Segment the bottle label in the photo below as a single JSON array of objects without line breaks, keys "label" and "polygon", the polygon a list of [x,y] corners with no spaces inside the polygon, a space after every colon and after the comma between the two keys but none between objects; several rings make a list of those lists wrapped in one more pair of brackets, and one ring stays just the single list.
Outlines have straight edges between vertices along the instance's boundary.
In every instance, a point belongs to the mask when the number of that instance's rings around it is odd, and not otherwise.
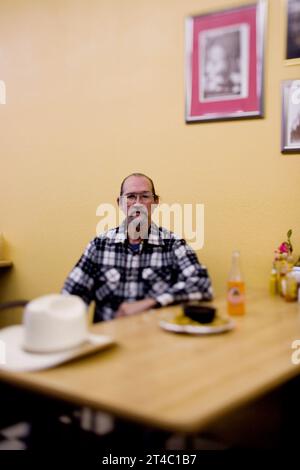
[{"label": "bottle label", "polygon": [[234,287],[229,288],[228,293],[228,301],[232,304],[236,305],[244,302],[245,298],[244,294],[238,286],[234,286]]}]

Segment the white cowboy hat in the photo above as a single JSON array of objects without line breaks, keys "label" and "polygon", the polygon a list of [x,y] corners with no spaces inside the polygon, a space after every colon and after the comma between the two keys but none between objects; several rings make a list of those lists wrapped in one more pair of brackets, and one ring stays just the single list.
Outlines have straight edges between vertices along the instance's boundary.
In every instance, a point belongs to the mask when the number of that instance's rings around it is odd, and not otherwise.
[{"label": "white cowboy hat", "polygon": [[108,336],[88,334],[86,306],[82,299],[73,295],[51,294],[33,300],[26,305],[23,316],[23,324],[7,327],[0,330],[0,369],[16,371],[34,371],[49,368],[102,349],[112,344],[113,340]]}]

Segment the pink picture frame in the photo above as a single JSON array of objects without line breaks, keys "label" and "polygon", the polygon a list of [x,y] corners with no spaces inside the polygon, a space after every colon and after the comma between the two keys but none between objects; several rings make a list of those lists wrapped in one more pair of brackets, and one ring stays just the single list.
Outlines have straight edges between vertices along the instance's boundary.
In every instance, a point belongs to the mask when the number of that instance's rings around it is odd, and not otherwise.
[{"label": "pink picture frame", "polygon": [[219,12],[196,16],[191,16],[186,19],[186,50],[185,93],[185,119],[187,123],[202,121],[257,117],[263,117],[263,79],[264,57],[264,41],[266,10],[266,0],[261,0],[253,4]]}]

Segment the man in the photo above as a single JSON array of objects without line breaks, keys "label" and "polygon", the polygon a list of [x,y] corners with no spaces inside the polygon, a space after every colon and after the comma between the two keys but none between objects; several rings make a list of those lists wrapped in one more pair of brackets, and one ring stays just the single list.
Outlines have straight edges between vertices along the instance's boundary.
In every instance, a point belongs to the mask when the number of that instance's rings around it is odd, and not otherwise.
[{"label": "man", "polygon": [[66,280],[62,292],[80,296],[88,304],[94,299],[96,304],[94,321],[109,320],[116,317],[125,316],[139,313],[152,308],[189,300],[210,300],[212,296],[211,284],[206,268],[199,263],[193,250],[187,245],[185,241],[166,229],[159,227],[151,221],[152,210],[159,201],[159,197],[156,193],[153,182],[149,177],[140,173],[133,173],[124,179],[122,183],[118,203],[126,215],[125,221],[118,227],[108,231],[92,240]]}]

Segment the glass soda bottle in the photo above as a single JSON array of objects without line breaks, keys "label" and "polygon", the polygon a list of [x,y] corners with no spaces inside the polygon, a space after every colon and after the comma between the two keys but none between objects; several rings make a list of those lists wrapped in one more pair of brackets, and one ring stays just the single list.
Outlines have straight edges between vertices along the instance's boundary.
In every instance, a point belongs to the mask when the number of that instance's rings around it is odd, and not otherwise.
[{"label": "glass soda bottle", "polygon": [[229,315],[245,315],[245,284],[243,280],[240,263],[240,255],[239,251],[233,251],[232,256],[232,262],[228,280],[227,289],[227,310]]}]

